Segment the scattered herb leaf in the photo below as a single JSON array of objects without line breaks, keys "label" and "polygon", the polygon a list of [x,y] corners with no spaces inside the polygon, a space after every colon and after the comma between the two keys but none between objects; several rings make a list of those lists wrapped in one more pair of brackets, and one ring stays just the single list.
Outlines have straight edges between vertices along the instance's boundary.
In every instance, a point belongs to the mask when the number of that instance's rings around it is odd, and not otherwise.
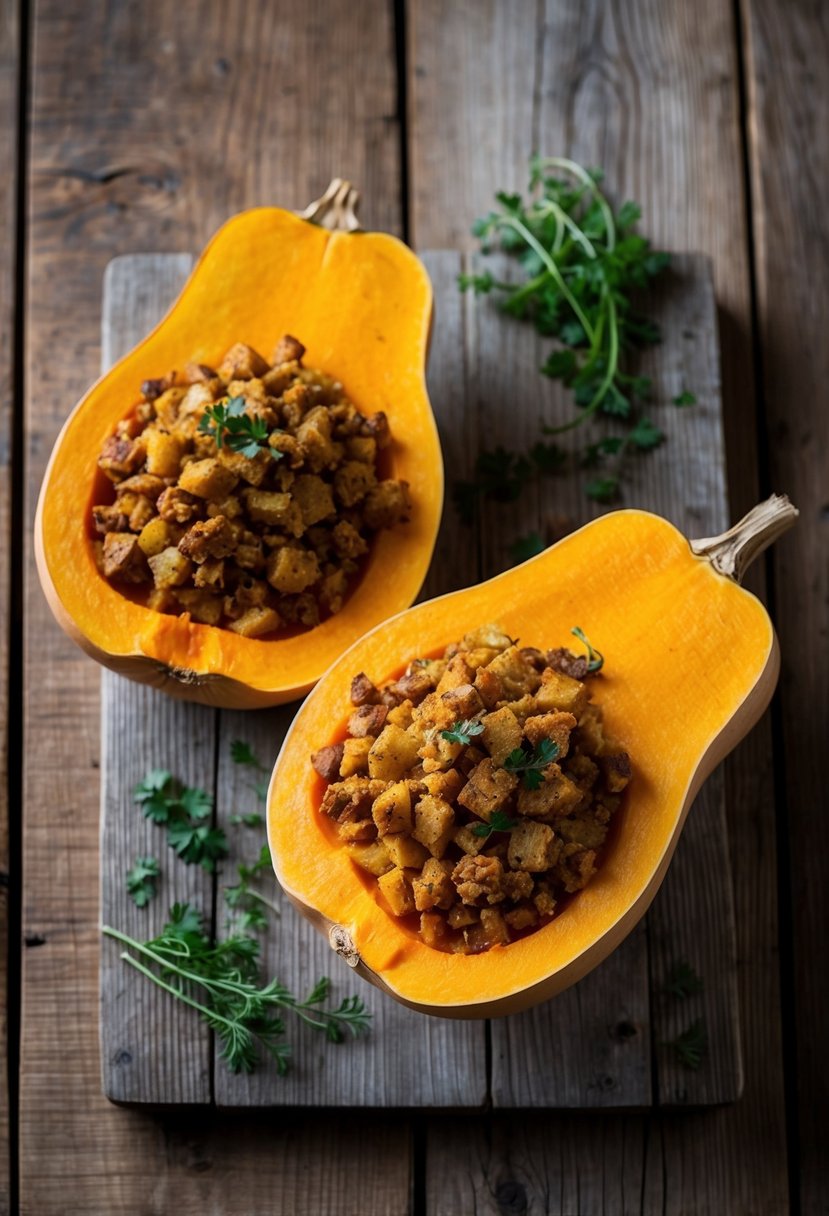
[{"label": "scattered herb leaf", "polygon": [[456,721],[450,730],[442,730],[440,734],[442,738],[451,743],[467,745],[471,743],[472,737],[480,735],[483,731],[484,727],[481,722],[471,719],[470,720]]},{"label": "scattered herb leaf", "polygon": [[280,1011],[290,1011],[311,1027],[324,1033],[329,1042],[340,1043],[348,1030],[354,1037],[368,1030],[370,1015],[358,996],[346,997],[336,1008],[321,1008],[329,993],[329,980],[321,979],[303,1001],[274,979],[261,983],[258,941],[248,936],[236,935],[214,944],[204,932],[199,913],[189,905],[176,905],[171,909],[169,921],[159,936],[142,943],[111,927],[104,926],[103,933],[123,944],[122,959],[176,999],[194,1008],[217,1035],[222,1045],[222,1056],[231,1072],[253,1072],[262,1050],[274,1059],[279,1075],[286,1073],[292,1049],[284,1039],[285,1027]]},{"label": "scattered herb leaf", "polygon": [[709,1042],[706,1023],[704,1018],[698,1018],[683,1032],[674,1039],[662,1045],[672,1048],[679,1063],[690,1070],[697,1071],[708,1053]]},{"label": "scattered herb leaf", "polygon": [[199,423],[199,431],[213,437],[219,450],[223,445],[251,460],[263,450],[268,451],[273,459],[280,460],[284,453],[268,445],[269,433],[265,418],[246,413],[245,397],[232,397],[207,407]]},{"label": "scattered herb leaf", "polygon": [[158,860],[150,856],[137,858],[133,867],[127,872],[126,881],[127,892],[137,907],[145,907],[156,895],[156,880],[160,875]]},{"label": "scattered herb leaf", "polygon": [[222,829],[203,824],[194,823],[187,818],[170,822],[167,835],[168,843],[185,864],[199,864],[209,872],[214,872],[217,861],[227,856],[228,848],[226,837]]},{"label": "scattered herb leaf", "polygon": [[676,396],[672,398],[672,403],[678,407],[685,407],[697,404],[697,397],[691,392],[684,390]]},{"label": "scattered herb leaf", "polygon": [[667,978],[664,991],[678,998],[683,999],[702,991],[704,987],[703,980],[686,960],[682,960],[674,964]]},{"label": "scattered herb leaf", "polygon": [[512,751],[506,758],[504,762],[504,768],[514,773],[522,773],[524,787],[531,790],[539,788],[542,782],[542,770],[559,756],[559,745],[550,739],[542,739],[534,750],[529,752],[520,747]]},{"label": "scattered herb leaf", "polygon": [[517,826],[519,821],[511,818],[502,811],[495,811],[488,822],[480,822],[471,827],[472,833],[479,837],[488,838],[492,833],[497,831],[504,832],[510,831]]},{"label": "scattered herb leaf", "polygon": [[157,824],[166,827],[168,843],[185,863],[201,865],[210,872],[214,871],[216,861],[227,855],[228,849],[224,832],[206,822],[212,815],[213,801],[210,795],[200,788],[184,786],[166,770],[153,770],[134,788],[134,799],[141,806],[145,817]]},{"label": "scattered herb leaf", "polygon": [[588,673],[594,674],[598,672],[602,669],[604,662],[604,656],[597,650],[593,647],[581,628],[577,626],[571,629],[571,634],[576,637],[585,647],[588,653],[588,665],[587,669]]},{"label": "scattered herb leaf", "polygon": [[271,875],[272,870],[269,846],[264,844],[257,859],[251,863],[240,863],[237,867],[238,883],[234,886],[225,888],[225,901],[235,915],[228,921],[228,928],[236,932],[245,932],[251,929],[258,931],[267,928],[267,919],[264,909],[268,908],[277,917],[281,916],[281,910],[278,904],[265,895],[253,883],[264,871]]},{"label": "scattered herb leaf", "polygon": [[608,503],[614,501],[619,495],[620,480],[618,476],[611,475],[605,477],[590,479],[585,486],[585,492],[590,499],[602,503]]},{"label": "scattered herb leaf", "polygon": [[[231,758],[235,764],[246,767],[261,775],[261,779],[251,785],[259,801],[264,804],[267,798],[267,793],[270,777],[269,771],[256,755],[248,743],[237,738],[230,744]],[[248,826],[259,826],[263,820],[261,816],[255,822],[253,816],[248,816],[240,820]],[[230,822],[239,821],[239,817],[234,817]]]}]

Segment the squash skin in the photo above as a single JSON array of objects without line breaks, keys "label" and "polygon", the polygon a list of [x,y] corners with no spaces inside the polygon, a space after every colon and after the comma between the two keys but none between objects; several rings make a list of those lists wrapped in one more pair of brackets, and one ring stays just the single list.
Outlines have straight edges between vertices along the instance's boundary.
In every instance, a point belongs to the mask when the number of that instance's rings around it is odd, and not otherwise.
[{"label": "squash skin", "polygon": [[[668,521],[641,511],[618,511],[597,520],[536,557],[486,583],[412,608],[365,636],[331,668],[298,713],[275,766],[268,797],[269,840],[277,876],[287,895],[323,933],[334,927],[352,948],[348,961],[367,979],[410,1008],[445,1017],[488,1017],[518,1012],[553,996],[581,978],[619,944],[646,910],[664,877],[688,809],[705,778],[756,722],[771,698],[780,665],[772,623],[758,600],[692,552],[686,539]],[[635,774],[596,876],[551,923],[518,941],[475,957],[437,952],[400,928],[358,876],[346,852],[326,839],[319,823],[318,790],[309,755],[332,737],[332,724],[346,719],[351,676],[361,669],[380,681],[416,655],[431,653],[486,620],[494,620],[530,645],[568,645],[570,625],[581,624],[606,659],[604,676],[594,685],[594,698],[603,706],[609,730],[631,754]]]},{"label": "squash skin", "polygon": [[[56,442],[41,488],[35,524],[35,552],[41,583],[55,617],[67,633],[98,662],[130,678],[159,687],[176,697],[228,708],[255,708],[278,704],[304,695],[334,659],[365,631],[413,602],[425,577],[438,531],[443,499],[443,468],[438,436],[425,385],[425,367],[432,313],[432,288],[423,264],[399,240],[386,234],[331,232],[277,208],[259,208],[234,216],[213,236],[172,308],[151,334],[94,385],[73,410]],[[385,409],[392,430],[388,475],[409,481],[414,509],[409,524],[377,536],[363,573],[341,612],[310,631],[268,641],[240,638],[232,632],[151,611],[127,599],[97,571],[86,531],[101,445],[136,397],[140,382],[191,360],[216,365],[227,347],[240,339],[268,353],[283,332],[296,333],[307,347],[306,363],[340,378],[354,403],[365,412]]]}]

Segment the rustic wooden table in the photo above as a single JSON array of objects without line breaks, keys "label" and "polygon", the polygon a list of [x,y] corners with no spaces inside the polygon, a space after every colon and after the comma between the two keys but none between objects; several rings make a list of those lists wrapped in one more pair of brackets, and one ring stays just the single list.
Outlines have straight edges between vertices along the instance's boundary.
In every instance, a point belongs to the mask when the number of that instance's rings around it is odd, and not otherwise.
[{"label": "rustic wooden table", "polygon": [[[0,925],[9,942],[8,1082],[2,1084],[0,1208],[34,1215],[360,1213],[751,1213],[826,1212],[827,1053],[823,1039],[826,969],[816,965],[829,901],[821,810],[827,784],[827,485],[829,345],[824,332],[829,289],[827,12],[820,0],[546,0],[238,0],[115,0],[0,0],[0,399],[0,599],[12,625],[0,631],[0,663],[8,681],[0,837]],[[523,186],[527,153],[536,148],[603,165],[615,190],[642,203],[649,233],[665,248],[711,255],[719,304],[730,496],[735,516],[772,488],[789,491],[802,511],[801,522],[752,580],[775,614],[783,650],[783,678],[775,707],[726,766],[746,1087],[740,1102],[701,1113],[440,1115],[305,1112],[149,1115],[112,1106],[101,1096],[97,1032],[99,672],[54,626],[34,576],[30,524],[45,460],[66,412],[98,370],[101,273],[114,253],[197,250],[226,215],[254,203],[306,204],[338,172],[361,184],[365,225],[397,232],[419,248],[469,248],[469,220],[487,208],[494,188]]]}]

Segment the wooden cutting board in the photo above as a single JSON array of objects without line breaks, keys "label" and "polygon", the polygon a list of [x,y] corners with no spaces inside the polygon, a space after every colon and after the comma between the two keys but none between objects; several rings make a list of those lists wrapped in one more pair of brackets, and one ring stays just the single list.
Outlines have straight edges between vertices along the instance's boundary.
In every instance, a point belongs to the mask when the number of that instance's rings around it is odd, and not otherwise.
[{"label": "wooden cutting board", "polygon": [[[198,1015],[158,990],[121,961],[117,944],[104,938],[101,949],[101,1057],[103,1090],[115,1102],[171,1105],[493,1108],[631,1108],[710,1105],[736,1100],[742,1088],[733,899],[721,771],[710,777],[691,812],[666,881],[645,920],[604,964],[568,992],[533,1011],[489,1022],[454,1022],[415,1014],[360,981],[283,898],[281,916],[262,942],[265,967],[297,992],[306,992],[320,975],[329,975],[338,997],[358,990],[374,1014],[370,1037],[337,1048],[303,1027],[289,1026],[296,1057],[288,1077],[265,1065],[250,1076],[229,1075]],[[264,836],[230,821],[232,815],[257,809],[248,774],[230,761],[230,743],[244,739],[270,770],[296,706],[243,714],[178,703],[105,671],[102,677],[101,921],[144,940],[160,931],[173,901],[191,900],[222,926],[224,886],[232,884],[236,861],[255,858]],[[669,438],[656,452],[630,463],[623,503],[660,512],[691,537],[715,534],[727,526],[716,307],[709,263],[700,256],[678,256],[652,304],[664,338],[642,361],[642,371],[653,378],[655,403],[649,414]],[[528,325],[505,318],[488,302],[459,294],[456,275],[475,260],[449,251],[423,254],[435,287],[435,322],[429,368],[429,389],[441,433],[448,484],[469,475],[481,448],[525,449],[538,437],[538,419],[567,419],[572,406],[559,387],[537,373],[550,348]],[[515,504],[485,503],[474,528],[460,525],[448,495],[435,563],[423,592],[425,598],[490,577],[511,564],[510,545],[534,529],[550,542],[604,510],[584,497],[581,474],[561,474],[533,483]],[[146,821],[132,799],[132,788],[152,768],[167,768],[187,783],[213,789],[216,820],[228,833],[232,854],[219,877],[168,859],[161,830]],[[103,367],[108,367],[145,335],[166,310],[192,267],[191,255],[147,255],[116,258],[108,267],[104,284]],[[126,895],[125,874],[139,855],[158,855],[163,871],[157,899],[138,910]],[[698,1018],[706,1019],[709,1054],[697,1072],[683,1067],[668,1044]],[[703,993],[681,1000],[665,992],[667,976],[684,959],[705,979]],[[685,389],[696,394],[696,406],[679,409],[670,400]]]}]

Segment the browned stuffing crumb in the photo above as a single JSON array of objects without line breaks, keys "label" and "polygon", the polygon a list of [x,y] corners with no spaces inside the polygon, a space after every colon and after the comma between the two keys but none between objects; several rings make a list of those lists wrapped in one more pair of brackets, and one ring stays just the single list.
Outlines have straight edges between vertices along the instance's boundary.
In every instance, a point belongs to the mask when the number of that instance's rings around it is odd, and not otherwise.
[{"label": "browned stuffing crumb", "polygon": [[[327,784],[321,806],[355,864],[377,881],[380,902],[396,917],[415,918],[420,938],[429,946],[447,952],[477,953],[509,942],[548,923],[562,899],[582,889],[594,875],[610,823],[632,774],[629,756],[605,732],[600,707],[591,700],[586,664],[568,651],[520,648],[497,626],[487,624],[447,648],[441,659],[415,659],[401,676],[377,685],[362,671],[353,678],[346,740],[320,749],[311,757],[313,766]],[[555,758],[542,767],[538,781],[527,781],[509,766],[509,757],[519,749],[529,755],[542,746],[555,748]],[[442,733],[468,720],[483,727],[462,743],[446,739]]]}]

